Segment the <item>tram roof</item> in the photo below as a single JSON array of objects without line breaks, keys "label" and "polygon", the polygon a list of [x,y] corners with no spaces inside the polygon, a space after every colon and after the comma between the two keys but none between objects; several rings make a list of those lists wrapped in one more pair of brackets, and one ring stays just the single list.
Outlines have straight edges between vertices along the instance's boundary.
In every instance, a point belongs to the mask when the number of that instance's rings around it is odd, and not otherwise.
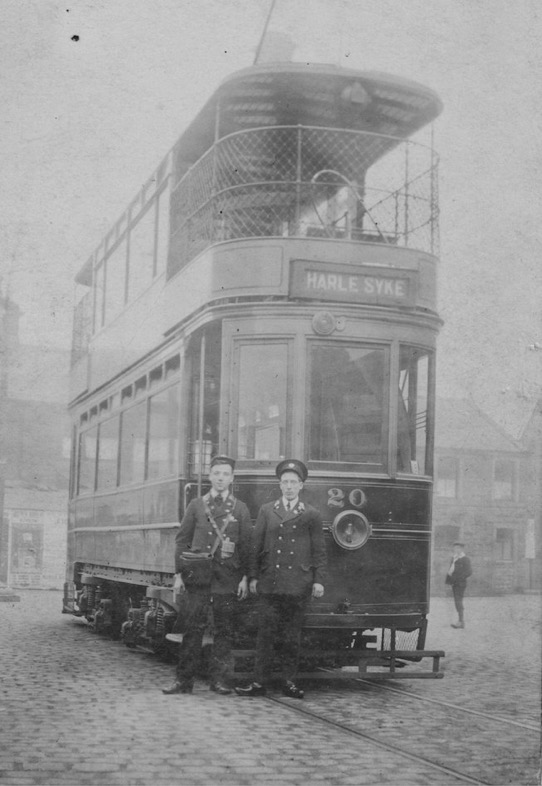
[{"label": "tram roof", "polygon": [[180,138],[176,146],[181,149],[183,159],[190,166],[218,139],[235,132],[258,127],[289,125],[304,125],[348,129],[406,138],[436,118],[442,110],[442,104],[437,94],[429,88],[414,81],[379,72],[367,72],[330,65],[284,62],[248,67],[228,76],[216,90]]},{"label": "tram roof", "polygon": [[[247,67],[226,77],[173,146],[178,160],[177,176],[181,177],[217,140],[233,133],[254,128],[301,125],[369,132],[390,137],[390,148],[396,144],[396,140],[407,138],[436,118],[442,110],[442,102],[433,90],[415,81],[384,73],[343,68],[329,64],[279,62]],[[91,279],[92,256],[77,274],[76,281],[88,285]],[[378,146],[380,156],[384,148]]]}]

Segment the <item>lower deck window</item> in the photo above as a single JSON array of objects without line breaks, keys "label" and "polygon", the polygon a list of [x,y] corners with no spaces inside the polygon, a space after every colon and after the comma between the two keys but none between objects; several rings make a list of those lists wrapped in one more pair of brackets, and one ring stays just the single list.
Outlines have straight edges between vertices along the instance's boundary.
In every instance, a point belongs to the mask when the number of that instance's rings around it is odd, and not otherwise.
[{"label": "lower deck window", "polygon": [[312,347],[310,369],[310,436],[309,459],[315,461],[357,463],[383,465],[386,452],[387,370],[387,354],[383,348],[351,347],[335,343],[331,345],[317,345]]},{"label": "lower deck window", "polygon": [[429,433],[429,405],[431,386],[430,352],[416,347],[401,346],[400,351],[397,439],[397,466],[399,471],[414,474],[430,474],[432,468],[428,460],[431,441]]},{"label": "lower deck window", "polygon": [[236,361],[238,365],[239,409],[237,424],[237,459],[268,461],[276,460],[285,454],[286,447],[288,346],[285,342],[275,344],[244,344],[239,347]]}]

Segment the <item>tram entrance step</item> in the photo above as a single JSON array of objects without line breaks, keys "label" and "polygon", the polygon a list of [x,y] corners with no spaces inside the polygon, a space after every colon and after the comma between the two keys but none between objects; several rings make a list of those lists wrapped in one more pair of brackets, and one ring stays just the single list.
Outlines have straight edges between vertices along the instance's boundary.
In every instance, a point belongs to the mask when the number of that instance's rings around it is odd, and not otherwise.
[{"label": "tram entrance step", "polygon": [[[319,652],[315,658],[315,652],[300,652],[300,663],[303,664],[304,659],[310,661],[319,661],[323,665],[316,665],[309,670],[303,671],[303,665],[298,674],[299,678],[324,680],[367,678],[378,680],[391,679],[440,679],[444,676],[440,670],[440,659],[446,655],[443,650],[385,650],[367,649],[346,651],[342,650]],[[253,649],[233,651],[236,677],[251,677],[251,672],[247,670],[247,657],[251,662],[255,653]],[[421,662],[425,659],[432,659],[432,670],[407,668]],[[375,667],[380,671],[369,671]],[[325,664],[326,659],[331,665]]]}]

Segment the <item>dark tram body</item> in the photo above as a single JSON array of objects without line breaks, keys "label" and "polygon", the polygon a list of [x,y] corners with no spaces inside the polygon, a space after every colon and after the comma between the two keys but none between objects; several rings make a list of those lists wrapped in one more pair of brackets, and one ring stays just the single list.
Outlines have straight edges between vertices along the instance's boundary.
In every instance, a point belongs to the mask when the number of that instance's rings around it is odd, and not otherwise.
[{"label": "dark tram body", "polygon": [[[436,312],[438,217],[436,155],[409,138],[439,114],[441,102],[431,90],[401,78],[324,66],[284,63],[248,68],[225,79],[76,277],[82,294],[75,312],[71,389],[73,440],[65,612],[85,616],[96,629],[122,636],[129,646],[144,645],[160,652],[176,617],[173,583],[174,534],[188,501],[206,489],[210,457],[219,451],[237,459],[234,493],[248,504],[254,519],[261,504],[279,496],[274,467],[282,457],[299,457],[310,469],[303,497],[321,511],[326,529],[329,575],[323,599],[312,602],[304,624],[313,667],[379,664],[395,675],[396,657],[423,658],[429,596],[435,348],[440,321]],[[439,676],[437,660],[428,676]],[[238,646],[250,649],[250,635]]]}]

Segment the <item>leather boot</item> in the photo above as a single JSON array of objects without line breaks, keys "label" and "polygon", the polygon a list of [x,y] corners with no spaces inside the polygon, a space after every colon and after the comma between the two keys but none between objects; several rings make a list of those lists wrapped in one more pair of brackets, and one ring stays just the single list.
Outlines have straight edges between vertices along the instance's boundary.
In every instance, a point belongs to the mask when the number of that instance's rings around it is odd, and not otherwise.
[{"label": "leather boot", "polygon": [[162,692],[167,695],[175,694],[178,693],[191,694],[193,690],[193,680],[185,680],[181,682],[177,681],[167,687],[162,689]]}]

